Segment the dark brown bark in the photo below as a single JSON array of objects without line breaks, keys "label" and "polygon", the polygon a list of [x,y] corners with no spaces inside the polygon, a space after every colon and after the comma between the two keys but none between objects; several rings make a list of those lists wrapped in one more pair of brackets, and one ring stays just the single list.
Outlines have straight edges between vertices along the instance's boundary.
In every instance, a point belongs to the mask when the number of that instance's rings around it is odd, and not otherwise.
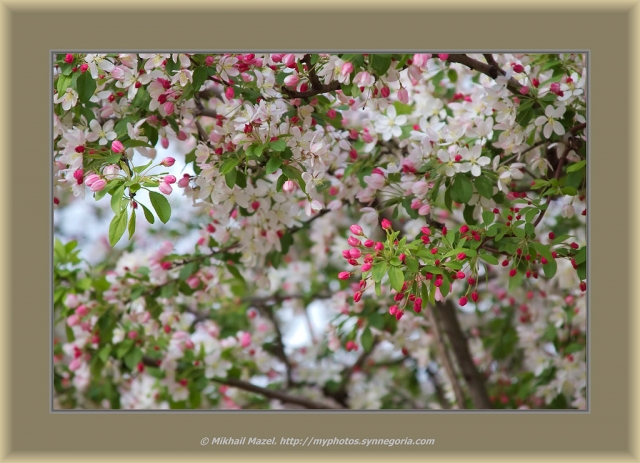
[{"label": "dark brown bark", "polygon": [[484,379],[477,369],[470,352],[467,340],[460,326],[456,313],[456,309],[451,301],[435,304],[443,328],[457,361],[460,370],[468,387],[470,397],[475,408],[480,409],[489,409],[493,408],[486,390]]}]

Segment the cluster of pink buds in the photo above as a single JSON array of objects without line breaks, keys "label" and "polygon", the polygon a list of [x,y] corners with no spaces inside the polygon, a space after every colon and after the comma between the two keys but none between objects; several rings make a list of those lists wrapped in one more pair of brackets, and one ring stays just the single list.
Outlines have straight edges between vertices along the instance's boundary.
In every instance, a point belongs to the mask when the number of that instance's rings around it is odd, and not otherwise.
[{"label": "cluster of pink buds", "polygon": [[85,178],[84,183],[89,187],[92,192],[96,192],[101,190],[105,188],[107,184],[106,180],[102,178],[96,174],[90,174]]},{"label": "cluster of pink buds", "polygon": [[345,349],[348,351],[357,351],[358,349],[358,344],[353,341],[347,341],[345,345]]}]

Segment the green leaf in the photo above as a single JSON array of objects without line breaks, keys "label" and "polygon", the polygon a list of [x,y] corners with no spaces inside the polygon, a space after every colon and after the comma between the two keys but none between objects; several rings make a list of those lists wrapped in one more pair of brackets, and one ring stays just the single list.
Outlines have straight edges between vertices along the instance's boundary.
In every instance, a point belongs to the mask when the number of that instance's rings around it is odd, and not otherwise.
[{"label": "green leaf", "polygon": [[464,209],[463,212],[463,216],[465,220],[465,222],[469,225],[476,225],[477,221],[473,215],[475,210],[476,205],[471,205],[467,204]]},{"label": "green leaf", "polygon": [[95,81],[91,76],[90,72],[83,72],[77,79],[76,83],[79,101],[83,103],[88,103],[90,99],[93,95],[96,89],[97,85]]},{"label": "green leaf", "polygon": [[586,164],[586,160],[582,160],[573,164],[566,169],[568,173],[574,172],[579,170],[583,168]]},{"label": "green leaf", "polygon": [[202,86],[206,80],[208,76],[208,71],[206,66],[200,66],[195,69],[192,76],[192,83],[194,90],[198,91]]},{"label": "green leaf", "polygon": [[486,262],[491,265],[498,265],[499,261],[496,257],[490,254],[480,250],[479,257]]},{"label": "green leaf", "polygon": [[387,270],[388,266],[387,266],[386,262],[381,262],[379,263],[374,265],[372,269],[372,277],[375,283],[376,282],[380,282],[384,276],[387,272]]},{"label": "green leaf", "polygon": [[184,281],[196,272],[197,266],[195,262],[189,262],[181,268],[179,275],[179,279],[183,281]]},{"label": "green leaf", "polygon": [[290,247],[293,243],[293,238],[292,233],[288,232],[283,234],[282,238],[280,240],[281,244],[282,252],[285,256],[288,252]]},{"label": "green leaf", "polygon": [[143,354],[140,348],[136,347],[130,351],[124,358],[124,362],[127,367],[132,370],[136,368],[136,367],[141,361],[143,357]]},{"label": "green leaf", "polygon": [[515,276],[509,278],[509,284],[508,288],[510,292],[522,285],[524,274],[522,271],[518,270]]},{"label": "green leaf", "polygon": [[225,175],[233,170],[239,165],[240,161],[240,159],[236,158],[227,158],[222,164],[220,168],[220,174]]},{"label": "green leaf", "polygon": [[586,262],[581,263],[583,264],[578,265],[577,272],[578,276],[580,279],[581,280],[585,280],[586,278]]},{"label": "green leaf", "polygon": [[277,152],[281,152],[285,150],[287,146],[286,141],[282,139],[277,140],[269,143],[272,150]]},{"label": "green leaf", "polygon": [[444,275],[443,276],[442,284],[440,287],[440,291],[443,297],[445,297],[449,294],[451,287],[451,285],[448,276]]},{"label": "green leaf", "polygon": [[120,359],[126,355],[133,346],[133,340],[131,339],[126,339],[120,343],[116,351],[116,357]]},{"label": "green leaf", "polygon": [[360,340],[362,345],[365,352],[369,352],[371,349],[373,345],[373,335],[370,328],[367,326],[364,330],[361,336]]},{"label": "green leaf", "polygon": [[493,183],[486,175],[482,175],[475,178],[474,183],[477,190],[480,195],[486,198],[490,199],[493,195]]},{"label": "green leaf", "polygon": [[402,271],[399,267],[390,267],[388,271],[389,279],[392,288],[399,292],[401,292],[404,281],[404,275]]},{"label": "green leaf", "polygon": [[71,85],[72,79],[70,76],[61,75],[58,79],[56,88],[57,86],[58,97],[62,97],[68,87]]},{"label": "green leaf", "polygon": [[146,220],[151,224],[155,223],[155,219],[153,215],[149,209],[147,207],[140,203],[137,203],[141,206],[142,206]]},{"label": "green leaf", "polygon": [[136,213],[135,209],[133,209],[129,220],[128,227],[128,233],[129,231],[128,239],[130,240],[134,234],[135,233],[136,223]]},{"label": "green leaf", "polygon": [[105,345],[100,351],[98,355],[98,356],[103,363],[106,363],[112,348],[110,345]]},{"label": "green leaf", "polygon": [[225,181],[228,187],[232,189],[235,185],[237,176],[237,171],[235,168],[225,174]]},{"label": "green leaf", "polygon": [[495,218],[495,214],[491,211],[485,211],[482,213],[483,223],[487,226],[488,226],[492,224]]},{"label": "green leaf", "polygon": [[171,208],[169,203],[166,197],[160,193],[154,192],[149,192],[149,197],[152,205],[156,213],[161,221],[166,224],[170,218],[171,214]]},{"label": "green leaf", "polygon": [[451,83],[456,83],[458,79],[458,75],[456,71],[453,69],[449,69],[449,72],[448,70],[447,75]]},{"label": "green leaf", "polygon": [[279,169],[283,162],[281,158],[276,156],[272,156],[269,160],[266,165],[266,169],[265,170],[267,174],[271,174],[275,172]]},{"label": "green leaf", "polygon": [[451,196],[454,201],[458,203],[463,204],[467,203],[471,198],[473,194],[473,186],[471,182],[467,176],[463,174],[458,174],[455,178],[452,188]]},{"label": "green leaf", "polygon": [[246,176],[243,171],[237,170],[236,171],[236,180],[235,184],[238,186],[243,189],[247,186]]},{"label": "green leaf", "polygon": [[282,191],[282,188],[284,184],[288,179],[288,178],[284,173],[282,174],[281,174],[277,181],[276,187],[276,191],[278,192]]},{"label": "green leaf", "polygon": [[587,255],[587,247],[585,246],[578,251],[574,258],[577,265],[581,264],[586,261]]},{"label": "green leaf", "polygon": [[531,242],[530,245],[541,255],[547,260],[547,264],[543,264],[543,269],[545,273],[545,277],[549,279],[553,277],[556,273],[557,269],[557,264],[551,253],[548,246],[540,243],[535,242]]},{"label": "green leaf", "polygon": [[391,54],[373,54],[369,56],[369,63],[376,74],[380,77],[385,75],[391,65]]},{"label": "green leaf", "polygon": [[282,168],[283,173],[290,179],[296,180],[303,191],[306,191],[306,184],[302,178],[301,172],[294,168],[288,165],[283,165]]},{"label": "green leaf", "polygon": [[109,239],[111,246],[115,246],[115,245],[121,238],[125,230],[127,225],[128,211],[125,209],[119,213],[120,214],[115,215],[110,224],[109,231]]},{"label": "green leaf", "polygon": [[125,187],[126,186],[122,185],[116,189],[112,194],[112,198],[110,204],[114,214],[119,214],[121,211],[124,192]]}]

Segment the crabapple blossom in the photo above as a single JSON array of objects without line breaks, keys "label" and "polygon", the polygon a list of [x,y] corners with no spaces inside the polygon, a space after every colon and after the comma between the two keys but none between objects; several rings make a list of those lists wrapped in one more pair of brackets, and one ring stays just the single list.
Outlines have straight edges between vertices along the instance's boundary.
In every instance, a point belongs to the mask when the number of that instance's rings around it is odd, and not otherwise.
[{"label": "crabapple blossom", "polygon": [[[505,72],[492,77],[481,54],[235,53],[56,53],[53,129],[54,241],[54,404],[65,409],[248,409],[339,408],[364,409],[457,408],[457,388],[467,393],[464,407],[529,409],[586,408],[587,272],[586,196],[587,120],[585,59],[582,54],[493,53],[495,64]],[[451,376],[437,371],[444,355],[459,366]],[[458,371],[472,371],[485,380],[476,385]],[[443,327],[436,333],[432,319],[436,315]]]}]

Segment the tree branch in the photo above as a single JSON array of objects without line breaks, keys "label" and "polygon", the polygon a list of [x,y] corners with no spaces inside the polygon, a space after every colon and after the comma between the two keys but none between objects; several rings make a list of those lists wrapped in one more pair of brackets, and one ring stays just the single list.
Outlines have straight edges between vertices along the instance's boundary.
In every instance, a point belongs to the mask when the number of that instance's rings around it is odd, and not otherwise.
[{"label": "tree branch", "polygon": [[[484,74],[496,80],[499,74],[503,75],[504,73],[495,62],[491,56],[491,59],[495,64],[482,63],[464,54],[449,54],[447,61],[452,62],[459,63]],[[520,89],[524,86],[512,77],[507,82],[507,87],[513,94],[520,94]]]},{"label": "tree branch", "polygon": [[440,332],[438,318],[434,310],[430,306],[426,311],[427,316],[433,331],[436,342],[436,346],[440,357],[443,363],[451,382],[456,398],[457,404],[459,409],[465,409],[465,401],[463,392],[461,387],[450,356]]},{"label": "tree branch", "polygon": [[452,302],[448,300],[444,302],[435,304],[439,319],[442,321],[443,328],[455,355],[463,377],[464,377],[469,389],[471,399],[475,407],[479,409],[489,409],[493,408],[489,399],[485,386],[483,377],[478,371],[470,353],[467,341],[461,328],[456,314],[456,310]]},{"label": "tree branch", "polygon": [[308,399],[294,396],[278,391],[257,386],[245,381],[232,378],[223,379],[213,378],[212,381],[247,391],[256,393],[272,399],[280,400],[281,402],[294,404],[302,406],[308,409],[339,409],[341,408],[325,404]]}]

